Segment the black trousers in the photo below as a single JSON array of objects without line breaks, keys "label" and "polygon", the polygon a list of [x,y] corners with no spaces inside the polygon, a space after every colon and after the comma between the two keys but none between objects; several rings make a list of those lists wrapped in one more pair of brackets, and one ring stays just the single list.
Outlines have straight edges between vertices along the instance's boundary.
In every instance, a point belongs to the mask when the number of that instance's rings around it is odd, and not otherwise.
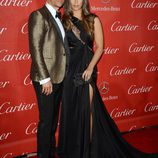
[{"label": "black trousers", "polygon": [[33,84],[36,94],[38,103],[39,115],[39,119],[37,135],[37,154],[38,158],[53,158],[54,156],[56,142],[55,139],[55,134],[57,127],[59,110],[62,93],[62,83],[58,84],[53,84],[53,91],[50,95],[46,96],[46,95],[42,93],[42,87],[38,82],[34,82],[33,80]]}]

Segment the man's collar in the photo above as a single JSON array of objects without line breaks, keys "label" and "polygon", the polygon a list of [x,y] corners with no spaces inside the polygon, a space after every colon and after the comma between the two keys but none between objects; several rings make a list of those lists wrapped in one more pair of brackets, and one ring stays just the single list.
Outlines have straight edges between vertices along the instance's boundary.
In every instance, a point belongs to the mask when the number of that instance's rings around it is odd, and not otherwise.
[{"label": "man's collar", "polygon": [[54,18],[56,15],[56,9],[48,3],[47,4],[47,1],[45,5],[50,12],[53,16]]}]

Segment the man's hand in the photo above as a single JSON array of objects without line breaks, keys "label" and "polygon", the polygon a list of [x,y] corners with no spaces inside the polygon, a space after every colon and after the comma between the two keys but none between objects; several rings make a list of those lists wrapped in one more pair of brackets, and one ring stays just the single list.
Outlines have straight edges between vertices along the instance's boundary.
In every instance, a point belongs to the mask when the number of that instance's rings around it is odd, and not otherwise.
[{"label": "man's hand", "polygon": [[46,95],[50,95],[51,94],[53,90],[53,86],[51,82],[51,81],[46,82],[48,83],[42,84],[42,93],[44,93]]}]

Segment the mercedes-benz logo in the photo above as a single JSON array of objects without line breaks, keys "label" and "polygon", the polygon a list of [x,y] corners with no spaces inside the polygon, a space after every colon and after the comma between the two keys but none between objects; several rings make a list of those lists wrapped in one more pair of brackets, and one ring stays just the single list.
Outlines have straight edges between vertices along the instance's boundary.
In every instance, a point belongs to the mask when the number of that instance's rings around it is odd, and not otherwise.
[{"label": "mercedes-benz logo", "polygon": [[106,4],[110,2],[112,0],[102,0],[102,3]]},{"label": "mercedes-benz logo", "polygon": [[110,89],[109,83],[104,81],[105,82],[101,82],[98,87],[99,87],[99,90],[101,94],[107,94],[109,91],[109,87]]}]

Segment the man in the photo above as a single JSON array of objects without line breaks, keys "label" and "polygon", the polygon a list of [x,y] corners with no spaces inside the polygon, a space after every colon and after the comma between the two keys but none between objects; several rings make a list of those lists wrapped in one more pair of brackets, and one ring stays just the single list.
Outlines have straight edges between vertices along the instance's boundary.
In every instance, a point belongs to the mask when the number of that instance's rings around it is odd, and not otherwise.
[{"label": "man", "polygon": [[55,138],[55,134],[57,126],[58,119],[59,107],[61,97],[62,87],[62,82],[66,73],[68,65],[68,57],[69,51],[65,36],[65,32],[58,15],[58,11],[62,6],[65,0],[47,0],[45,5],[42,8],[31,13],[28,24],[29,38],[29,46],[32,59],[31,71],[30,76],[33,82],[33,83],[37,98],[39,111],[39,119],[37,137],[37,152],[38,158],[54,158],[55,152],[55,144],[56,146]]}]

